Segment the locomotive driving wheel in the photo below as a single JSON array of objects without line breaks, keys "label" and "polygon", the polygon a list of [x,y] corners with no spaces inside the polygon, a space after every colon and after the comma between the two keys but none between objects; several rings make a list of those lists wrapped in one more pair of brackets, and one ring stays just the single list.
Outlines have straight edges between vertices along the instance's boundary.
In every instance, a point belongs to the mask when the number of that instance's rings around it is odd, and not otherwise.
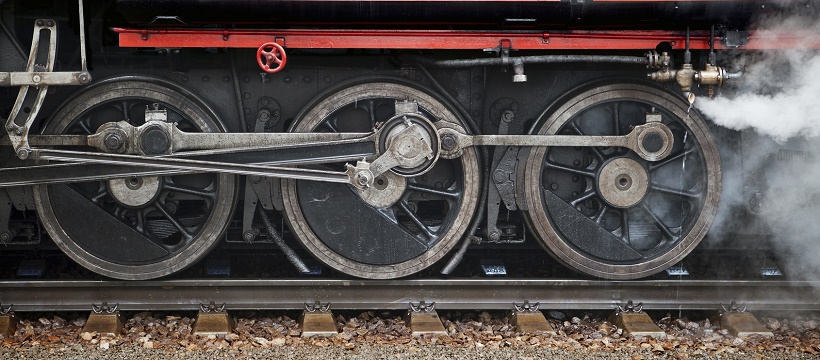
[{"label": "locomotive driving wheel", "polygon": [[[631,279],[643,277],[662,271],[684,258],[704,237],[715,215],[721,187],[721,170],[717,147],[704,121],[696,111],[689,112],[685,102],[659,88],[634,84],[619,84],[596,87],[576,95],[553,111],[545,111],[533,129],[533,133],[571,135],[624,135],[633,127],[645,123],[648,114],[661,115],[662,123],[670,128],[673,138],[673,148],[667,157],[659,161],[645,161],[628,149],[611,147],[541,147],[532,149],[526,163],[524,191],[527,208],[526,216],[530,228],[554,257],[575,270],[594,276],[611,279]],[[644,139],[643,145],[649,148],[657,146],[655,139]]]},{"label": "locomotive driving wheel", "polygon": [[[157,278],[182,270],[202,258],[216,245],[227,226],[237,197],[235,176],[223,174],[195,174],[191,175],[130,177],[103,181],[35,186],[34,191],[35,203],[42,222],[54,242],[71,258],[91,271],[114,278],[132,280]],[[193,95],[169,83],[154,79],[128,77],[105,80],[84,90],[66,103],[55,114],[43,133],[86,135],[93,134],[102,123],[123,120],[136,126],[144,124],[146,107],[156,105],[168,111],[168,121],[174,121],[181,130],[192,132],[215,132],[222,131],[213,112]]]},{"label": "locomotive driving wheel", "polygon": [[[375,178],[372,187],[360,191],[351,185],[298,180],[282,180],[282,191],[288,223],[299,241],[318,259],[338,271],[358,277],[377,279],[395,278],[415,273],[433,264],[451,250],[467,229],[475,211],[480,186],[477,153],[469,147],[459,159],[437,159],[432,163],[419,164],[419,169],[394,169]],[[348,85],[319,97],[296,118],[291,130],[297,132],[367,132],[377,128],[388,137],[411,126],[425,129],[440,122],[462,125],[454,110],[422,87],[399,80],[377,80]],[[418,111],[411,114],[396,114],[397,101],[416,103]],[[439,144],[433,128],[421,136],[430,144]],[[330,164],[325,169],[344,170],[344,164]]]}]

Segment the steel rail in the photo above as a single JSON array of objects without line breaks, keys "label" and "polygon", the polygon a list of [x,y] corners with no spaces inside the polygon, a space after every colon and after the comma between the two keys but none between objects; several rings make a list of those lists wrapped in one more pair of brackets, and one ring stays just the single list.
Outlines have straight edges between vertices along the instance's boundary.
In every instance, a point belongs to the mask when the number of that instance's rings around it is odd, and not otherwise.
[{"label": "steel rail", "polygon": [[734,301],[750,310],[820,310],[820,281],[722,280],[660,280],[626,281],[539,279],[461,279],[376,281],[372,280],[337,280],[307,279],[279,280],[201,279],[197,280],[127,281],[78,281],[48,280],[28,281],[18,280],[0,281],[0,303],[13,306],[15,311],[84,311],[90,309],[92,303],[119,304],[120,310],[197,310],[201,303],[225,303],[228,310],[285,309],[302,309],[305,303],[330,302],[332,309],[370,309],[403,310],[408,308],[410,302],[435,302],[438,309],[511,309],[514,303],[521,303],[525,300],[541,303],[541,309],[577,309],[581,310],[612,309],[629,301],[642,302],[646,310],[715,310]]}]

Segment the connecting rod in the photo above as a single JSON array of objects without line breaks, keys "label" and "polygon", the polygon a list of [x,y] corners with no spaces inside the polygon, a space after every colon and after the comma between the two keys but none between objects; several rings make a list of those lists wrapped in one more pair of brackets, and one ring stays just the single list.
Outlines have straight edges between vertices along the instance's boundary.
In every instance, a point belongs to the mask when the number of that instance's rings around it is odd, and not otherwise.
[{"label": "connecting rod", "polygon": [[[350,184],[359,189],[369,188],[376,177],[394,168],[411,168],[426,160],[458,157],[464,149],[474,146],[559,146],[582,147],[626,147],[648,161],[662,160],[671,152],[673,137],[669,128],[662,124],[660,114],[648,113],[645,124],[636,126],[629,134],[618,136],[523,135],[470,135],[456,125],[439,126],[435,133],[428,134],[419,126],[411,124],[402,130],[390,133],[389,144],[381,153],[377,150],[378,128],[372,133],[188,133],[180,131],[173,123],[151,120],[138,128],[122,122],[103,125],[97,133],[88,136],[32,135],[29,143],[44,146],[62,146],[62,149],[34,148],[27,150],[22,158],[67,163],[0,169],[0,187],[108,179],[115,178],[210,172],[285,178]],[[293,167],[299,165],[340,162],[348,163],[344,171],[321,170]],[[94,146],[104,152],[64,150],[72,145]],[[176,151],[181,149],[202,149],[194,151]],[[410,172],[401,176],[416,176]]]}]

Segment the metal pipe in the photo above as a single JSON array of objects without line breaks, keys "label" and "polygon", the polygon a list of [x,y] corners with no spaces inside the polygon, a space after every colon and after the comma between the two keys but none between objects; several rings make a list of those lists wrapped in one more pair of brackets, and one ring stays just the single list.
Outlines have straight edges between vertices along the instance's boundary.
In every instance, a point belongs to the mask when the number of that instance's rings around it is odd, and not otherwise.
[{"label": "metal pipe", "polygon": [[685,41],[684,63],[684,64],[688,64],[691,63],[690,41],[690,29],[687,25],[685,37]]},{"label": "metal pipe", "polygon": [[[456,267],[460,264],[469,246],[472,242],[473,235],[466,236],[457,252],[451,258],[446,265],[440,272],[440,273],[444,275],[448,275],[454,271]],[[478,223],[476,220],[476,224]]]},{"label": "metal pipe", "polygon": [[709,64],[714,65],[716,65],[716,55],[714,47],[715,31],[715,27],[716,26],[712,25],[710,31],[710,36],[709,45],[710,49],[709,56]]},{"label": "metal pipe", "polygon": [[311,271],[300,258],[296,252],[287,245],[281,235],[277,232],[269,218],[261,206],[257,208],[259,215],[263,222],[269,234],[273,241],[284,253],[289,262],[301,273],[308,273]]},{"label": "metal pipe", "polygon": [[[593,63],[608,63],[625,64],[646,65],[650,62],[647,57],[631,56],[599,55],[537,55],[535,56],[525,56],[510,58],[505,63],[511,62],[514,64],[520,60],[522,66],[526,63],[582,63],[586,62]],[[504,58],[456,59],[452,60],[434,60],[427,58],[417,57],[416,59],[424,64],[437,67],[454,68],[481,66],[504,65],[505,61]]]}]

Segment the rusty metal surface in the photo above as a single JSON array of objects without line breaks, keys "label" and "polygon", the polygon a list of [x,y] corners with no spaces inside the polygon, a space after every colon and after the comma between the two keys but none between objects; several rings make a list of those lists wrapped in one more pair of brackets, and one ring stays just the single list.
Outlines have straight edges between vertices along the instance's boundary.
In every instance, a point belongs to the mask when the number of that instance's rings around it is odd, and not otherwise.
[{"label": "rusty metal surface", "polygon": [[212,280],[116,281],[0,281],[0,302],[13,305],[17,312],[50,310],[59,311],[86,310],[92,302],[119,303],[119,310],[196,310],[205,301],[225,302],[228,310],[273,309],[299,309],[314,301],[332,302],[334,309],[407,309],[409,303],[423,300],[436,303],[438,309],[509,309],[512,303],[520,303],[525,299],[540,303],[541,309],[612,309],[630,299],[643,302],[643,309],[717,309],[734,301],[746,304],[749,310],[820,310],[820,281],[680,280],[649,280],[645,281],[482,279],[448,280],[235,280]]}]

